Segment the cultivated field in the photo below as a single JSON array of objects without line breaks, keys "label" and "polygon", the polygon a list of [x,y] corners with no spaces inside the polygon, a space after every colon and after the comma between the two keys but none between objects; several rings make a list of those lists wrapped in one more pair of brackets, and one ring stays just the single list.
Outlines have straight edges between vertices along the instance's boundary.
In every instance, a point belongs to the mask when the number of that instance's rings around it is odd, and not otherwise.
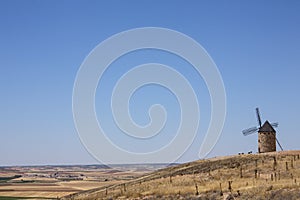
[{"label": "cultivated field", "polygon": [[166,166],[164,165],[115,165],[111,168],[101,165],[91,165],[87,166],[40,166],[18,167],[0,167],[0,199],[55,199],[78,192],[121,183],[125,181],[131,180],[144,174]]},{"label": "cultivated field", "polygon": [[300,151],[287,151],[279,152],[251,155],[240,155],[207,159],[170,167],[156,171],[135,179],[126,181],[109,186],[104,186],[97,189],[90,190],[67,196],[61,199],[163,199],[244,199],[300,199]]}]

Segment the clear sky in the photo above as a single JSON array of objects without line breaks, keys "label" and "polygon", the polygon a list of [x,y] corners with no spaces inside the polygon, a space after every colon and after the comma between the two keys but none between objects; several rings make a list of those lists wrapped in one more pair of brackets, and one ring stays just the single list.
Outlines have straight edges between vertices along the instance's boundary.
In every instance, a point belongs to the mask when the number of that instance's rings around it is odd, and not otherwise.
[{"label": "clear sky", "polygon": [[[209,157],[221,155],[236,154],[240,152],[257,151],[257,135],[243,136],[241,130],[257,125],[255,107],[260,107],[263,120],[267,119],[272,122],[279,122],[278,138],[284,149],[299,149],[300,78],[300,1],[270,1],[116,1],[30,1],[0,0],[0,7],[0,149],[0,165],[65,164],[88,164],[97,162],[84,148],[77,134],[73,120],[72,109],[72,93],[77,71],[84,59],[94,47],[107,38],[119,32],[134,28],[145,27],[163,27],[179,31],[191,37],[203,46],[214,60],[223,78],[227,96],[227,116],[221,137]],[[147,124],[147,108],[158,101],[166,106],[166,110],[171,112],[166,131],[172,132],[178,125],[178,103],[168,90],[150,85],[136,92],[130,105],[134,118],[138,124]],[[210,102],[208,93],[202,78],[194,75],[192,70],[181,67],[181,71],[191,83],[197,94],[201,111],[201,117],[199,133],[191,147],[179,161],[184,162],[198,159],[199,148],[210,118]],[[120,65],[137,64],[153,61],[157,62],[166,62],[176,69],[181,61],[163,52],[151,52],[143,51],[127,57]],[[108,84],[104,87],[98,85],[96,107],[100,111],[108,102],[101,100],[101,92],[108,95],[112,86]],[[113,67],[103,79],[111,84],[121,71]],[[108,110],[104,113],[97,113],[109,131],[115,129],[110,126]],[[152,146],[137,146],[135,150],[142,151]],[[120,141],[117,136],[112,136],[112,140]]]}]

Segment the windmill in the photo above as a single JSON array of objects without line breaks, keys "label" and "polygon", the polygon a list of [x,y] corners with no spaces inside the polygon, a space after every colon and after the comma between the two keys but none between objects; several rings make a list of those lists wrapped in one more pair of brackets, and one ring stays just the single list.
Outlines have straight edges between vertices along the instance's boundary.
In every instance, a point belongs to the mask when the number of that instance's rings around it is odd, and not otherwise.
[{"label": "windmill", "polygon": [[256,108],[256,112],[258,124],[260,126],[256,127],[252,127],[242,131],[243,135],[245,136],[258,132],[258,152],[260,153],[276,151],[276,141],[279,146],[282,151],[283,149],[278,140],[276,137],[276,132],[274,128],[278,127],[278,123],[269,123],[268,120],[262,125],[262,123],[260,115],[259,108]]}]

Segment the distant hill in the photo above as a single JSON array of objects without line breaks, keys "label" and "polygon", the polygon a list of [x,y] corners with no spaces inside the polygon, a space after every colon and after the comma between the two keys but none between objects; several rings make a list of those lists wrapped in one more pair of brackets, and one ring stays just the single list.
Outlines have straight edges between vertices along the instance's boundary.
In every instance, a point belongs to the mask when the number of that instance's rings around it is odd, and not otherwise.
[{"label": "distant hill", "polygon": [[163,199],[244,199],[300,199],[300,151],[285,151],[281,152],[276,152],[260,154],[253,154],[228,156],[196,161],[169,167],[147,174],[139,178],[119,184],[104,187],[82,192],[64,197],[61,199]]}]

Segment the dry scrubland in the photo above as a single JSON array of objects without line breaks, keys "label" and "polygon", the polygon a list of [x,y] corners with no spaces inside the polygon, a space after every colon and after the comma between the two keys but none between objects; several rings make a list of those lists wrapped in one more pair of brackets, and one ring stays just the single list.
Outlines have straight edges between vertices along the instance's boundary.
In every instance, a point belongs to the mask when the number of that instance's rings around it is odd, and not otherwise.
[{"label": "dry scrubland", "polygon": [[56,199],[60,197],[79,192],[92,189],[120,183],[133,179],[163,166],[127,165],[114,166],[112,169],[105,166],[97,165],[92,165],[90,166],[42,166],[20,167],[0,167],[0,200],[5,199]]},{"label": "dry scrubland", "polygon": [[88,191],[80,192],[76,194],[66,196],[61,199],[163,199],[244,199],[300,199],[300,151],[287,151],[283,152],[279,152],[250,155],[239,155],[201,160],[176,166],[170,167],[153,172],[136,179],[120,183],[102,187]]}]

